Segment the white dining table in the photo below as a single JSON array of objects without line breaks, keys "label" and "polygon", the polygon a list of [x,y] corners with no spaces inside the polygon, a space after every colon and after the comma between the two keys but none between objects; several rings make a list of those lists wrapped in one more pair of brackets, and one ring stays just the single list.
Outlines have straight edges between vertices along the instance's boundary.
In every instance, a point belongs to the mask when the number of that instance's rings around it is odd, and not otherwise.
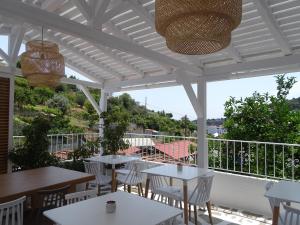
[{"label": "white dining table", "polygon": [[112,155],[98,156],[100,155],[89,158],[88,158],[85,160],[100,162],[106,164],[108,164],[112,166],[112,181],[111,190],[113,193],[116,189],[116,174],[115,169],[116,165],[117,165],[130,162],[139,160],[141,158],[128,156],[120,155]]},{"label": "white dining table", "polygon": [[278,225],[278,223],[280,212],[280,203],[283,202],[300,203],[300,184],[299,182],[285,181],[281,181],[277,183],[276,183],[265,193],[265,197],[275,199],[274,204],[275,202],[275,205],[273,211],[273,217],[272,224],[274,225]]},{"label": "white dining table", "polygon": [[183,182],[184,214],[184,223],[188,225],[188,217],[189,219],[188,212],[188,181],[201,177],[210,172],[212,171],[208,169],[204,169],[197,167],[186,166],[178,167],[177,165],[171,164],[166,164],[164,165],[150,168],[150,169],[143,170],[142,173],[148,174],[147,175],[146,185],[145,192],[145,197],[147,198],[148,196],[150,180],[151,176],[161,176],[182,180]]},{"label": "white dining table", "polygon": [[[49,210],[44,212],[44,215],[56,224],[65,225],[154,225],[174,219],[178,216],[182,215],[182,210],[154,201],[152,201],[143,197],[125,192],[118,191],[113,193],[90,199],[62,207]],[[113,213],[106,213],[106,202],[111,200],[116,201],[116,211]]]}]

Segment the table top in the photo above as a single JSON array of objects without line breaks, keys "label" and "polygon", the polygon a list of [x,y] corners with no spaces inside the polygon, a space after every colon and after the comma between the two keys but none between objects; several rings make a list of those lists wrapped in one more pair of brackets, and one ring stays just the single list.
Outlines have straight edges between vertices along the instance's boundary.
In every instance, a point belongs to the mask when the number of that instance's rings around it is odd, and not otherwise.
[{"label": "table top", "polygon": [[140,159],[138,157],[134,157],[121,155],[106,155],[104,156],[97,156],[89,158],[87,160],[100,162],[102,163],[114,165],[126,163],[131,161],[135,161]]},{"label": "table top", "polygon": [[161,166],[155,167],[148,169],[142,171],[142,173],[147,173],[145,174],[153,175],[169,177],[182,180],[187,181],[203,176],[209,172],[213,170],[198,168],[199,167],[182,166],[181,170],[177,165],[172,164],[166,164]]},{"label": "table top", "polygon": [[166,165],[159,166],[144,170],[141,172],[151,175],[162,176],[169,177],[186,181],[192,180],[201,176],[203,176],[208,173],[212,171],[213,170],[198,168],[200,167],[182,166],[181,170],[177,165],[171,164],[164,164]]},{"label": "table top", "polygon": [[291,202],[300,203],[300,184],[299,182],[285,181],[281,181],[277,183],[276,183],[265,193],[265,197],[274,198],[278,199],[278,200]]},{"label": "table top", "polygon": [[0,175],[0,202],[4,202],[12,200],[22,196],[31,194],[39,190],[44,189],[62,187],[62,186],[83,183],[95,179],[94,175],[56,167],[45,167],[41,168],[16,172],[8,174],[4,174]]},{"label": "table top", "polygon": [[[125,192],[116,192],[83,201],[44,212],[44,215],[56,223],[62,225],[114,225],[154,225],[182,214],[181,210],[158,202]],[[106,202],[110,200],[116,201],[116,212],[111,214],[106,213]]]}]

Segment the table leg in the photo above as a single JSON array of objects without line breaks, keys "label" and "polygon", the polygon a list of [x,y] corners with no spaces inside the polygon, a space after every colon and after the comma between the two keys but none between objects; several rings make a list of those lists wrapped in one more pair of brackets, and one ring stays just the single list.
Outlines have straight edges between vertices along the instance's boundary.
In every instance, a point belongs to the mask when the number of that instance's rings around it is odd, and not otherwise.
[{"label": "table leg", "polygon": [[113,164],[112,169],[112,179],[111,192],[115,192],[116,188],[116,178],[115,167]]},{"label": "table leg", "polygon": [[148,175],[147,177],[145,189],[145,193],[144,197],[147,198],[148,198],[148,194],[150,182],[150,178]]},{"label": "table leg", "polygon": [[183,189],[184,205],[184,224],[188,225],[188,216],[189,218],[188,213],[188,190],[187,183],[185,180],[183,183]]},{"label": "table leg", "polygon": [[280,212],[280,207],[278,206],[274,206],[273,213],[272,225],[278,225],[278,221]]},{"label": "table leg", "polygon": [[68,193],[72,193],[76,192],[76,184],[74,184],[70,185],[70,188],[68,189]]},{"label": "table leg", "polygon": [[[173,206],[173,199],[172,198],[168,198],[168,204],[171,206]],[[169,181],[170,186],[173,186],[173,178],[171,177],[170,176]]]}]

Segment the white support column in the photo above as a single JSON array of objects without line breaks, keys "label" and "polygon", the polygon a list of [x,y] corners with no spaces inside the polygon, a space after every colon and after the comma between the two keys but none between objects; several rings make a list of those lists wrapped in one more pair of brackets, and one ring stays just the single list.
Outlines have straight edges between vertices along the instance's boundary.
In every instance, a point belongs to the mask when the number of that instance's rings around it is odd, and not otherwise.
[{"label": "white support column", "polygon": [[197,147],[198,145],[197,152],[197,162],[199,167],[202,168],[208,168],[208,145],[206,135],[207,125],[206,121],[207,117],[206,115],[207,107],[207,102],[206,104],[207,98],[207,82],[203,79],[197,83],[197,96],[198,104],[199,104],[202,111],[202,113],[201,111],[202,116],[197,116]]},{"label": "white support column", "polygon": [[206,135],[206,116],[207,106],[206,102],[207,92],[207,82],[204,78],[200,79],[197,83],[197,95],[192,87],[191,83],[188,79],[187,75],[181,70],[176,71],[177,77],[177,82],[182,84],[191,103],[194,109],[197,116],[197,161],[198,167],[203,168],[208,168],[208,145]]},{"label": "white support column", "polygon": [[[103,90],[101,90],[101,96],[99,102],[100,109],[101,113],[107,111],[107,100],[108,98],[111,94],[107,92],[106,92]],[[99,135],[100,141],[104,136],[104,121],[100,116],[99,121]],[[100,154],[101,156],[104,152],[103,148],[102,147],[101,145],[100,148]]]}]

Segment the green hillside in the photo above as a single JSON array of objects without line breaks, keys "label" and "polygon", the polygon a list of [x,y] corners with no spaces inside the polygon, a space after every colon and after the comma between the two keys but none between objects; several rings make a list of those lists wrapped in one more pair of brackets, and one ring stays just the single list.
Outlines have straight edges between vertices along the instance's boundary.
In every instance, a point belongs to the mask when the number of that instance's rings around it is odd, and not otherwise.
[{"label": "green hillside", "polygon": [[[21,77],[16,77],[15,86],[15,105],[14,128],[14,135],[22,135],[22,131],[23,127],[30,123],[36,117],[42,115],[50,117],[52,122],[50,133],[64,133],[98,131],[98,123],[99,117],[83,93],[74,85],[60,84],[55,90],[47,88],[33,88],[29,86],[27,80]],[[185,116],[180,120],[175,120],[172,114],[163,111],[157,112],[147,109],[134,100],[127,93],[120,96],[110,98],[108,104],[108,113],[114,113],[112,109],[117,107],[121,110],[129,114],[131,125],[128,129],[131,131],[142,132],[146,129],[153,129],[171,135],[192,135],[196,129],[196,125]],[[100,90],[89,89],[94,98],[98,102],[100,98]]]}]

